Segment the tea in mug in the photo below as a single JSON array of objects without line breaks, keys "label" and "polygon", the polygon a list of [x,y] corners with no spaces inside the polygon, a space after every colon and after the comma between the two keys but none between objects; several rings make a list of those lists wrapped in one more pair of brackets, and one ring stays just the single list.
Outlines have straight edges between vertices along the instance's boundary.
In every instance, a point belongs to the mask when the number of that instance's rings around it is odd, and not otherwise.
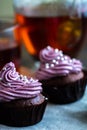
[{"label": "tea in mug", "polygon": [[21,2],[21,4],[15,3],[19,0],[14,0],[15,12],[15,17],[17,24],[18,22],[20,26],[19,30],[21,35],[21,38],[27,49],[30,54],[34,57],[38,58],[39,52],[42,49],[48,45],[52,46],[52,47],[60,49],[64,51],[64,52],[72,57],[76,56],[76,55],[80,48],[83,42],[83,35],[85,31],[85,25],[84,20],[82,14],[79,18],[79,15],[76,14],[72,15],[74,16],[70,15],[70,12],[75,11],[72,8],[68,9],[62,9],[63,5],[60,4],[59,1],[53,1],[55,2],[50,1],[47,3],[43,3],[42,0],[37,0],[33,2],[29,2],[32,0],[27,0],[27,3],[26,0]]}]

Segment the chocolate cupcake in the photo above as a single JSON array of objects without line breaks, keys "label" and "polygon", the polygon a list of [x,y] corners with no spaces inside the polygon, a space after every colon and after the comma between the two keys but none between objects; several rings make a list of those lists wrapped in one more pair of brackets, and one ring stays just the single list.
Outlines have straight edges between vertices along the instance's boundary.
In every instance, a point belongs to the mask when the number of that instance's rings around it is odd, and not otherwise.
[{"label": "chocolate cupcake", "polygon": [[68,56],[63,54],[63,52],[61,50],[55,49],[49,46],[40,51],[40,66],[35,75],[40,81],[42,84],[43,90],[48,96],[49,101],[55,103],[62,104],[74,102],[80,99],[84,94],[86,86],[86,76],[87,74],[84,70],[83,72],[83,67],[81,61],[76,59],[72,59]]},{"label": "chocolate cupcake", "polygon": [[42,88],[41,84],[37,79],[29,78],[25,76],[21,75],[17,72],[16,71],[14,64],[11,62],[9,63],[7,63],[0,72],[0,123],[3,124],[10,126],[14,126],[19,127],[33,125],[41,121],[43,117],[44,112],[46,107],[47,102],[47,98],[41,94],[42,90]]}]

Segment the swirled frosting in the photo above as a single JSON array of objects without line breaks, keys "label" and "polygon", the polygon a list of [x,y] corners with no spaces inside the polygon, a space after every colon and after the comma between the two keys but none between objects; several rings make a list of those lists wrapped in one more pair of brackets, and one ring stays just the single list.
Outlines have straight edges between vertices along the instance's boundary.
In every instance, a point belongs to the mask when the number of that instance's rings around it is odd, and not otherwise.
[{"label": "swirled frosting", "polygon": [[49,46],[40,51],[40,56],[39,54],[40,60],[40,67],[37,71],[36,73],[36,77],[40,80],[48,79],[53,77],[60,76],[65,76],[69,74],[70,73],[77,73],[81,71],[82,69],[82,62],[81,64],[80,60],[74,59],[76,58],[72,59],[68,56],[63,54],[63,52],[61,50],[55,49]]},{"label": "swirled frosting", "polygon": [[4,66],[0,72],[0,102],[13,100],[23,98],[32,98],[38,95],[42,90],[41,84],[40,81],[39,83],[37,79],[29,78],[25,76],[21,75],[17,72],[16,73],[16,69],[14,63],[10,62],[11,63],[8,63]]}]

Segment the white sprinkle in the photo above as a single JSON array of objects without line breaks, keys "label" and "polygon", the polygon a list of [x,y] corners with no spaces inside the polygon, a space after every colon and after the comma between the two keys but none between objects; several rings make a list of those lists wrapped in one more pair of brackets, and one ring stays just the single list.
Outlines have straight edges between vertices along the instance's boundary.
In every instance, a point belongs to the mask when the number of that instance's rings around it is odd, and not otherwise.
[{"label": "white sprinkle", "polygon": [[14,71],[16,71],[16,68],[14,68]]},{"label": "white sprinkle", "polygon": [[24,77],[22,76],[24,75],[20,74],[21,77]]},{"label": "white sprinkle", "polygon": [[60,54],[61,58],[63,55],[61,52]]},{"label": "white sprinkle", "polygon": [[66,56],[63,58],[66,60],[69,58]]},{"label": "white sprinkle", "polygon": [[55,51],[57,54],[59,50],[57,49],[55,49]]},{"label": "white sprinkle", "polygon": [[23,79],[25,82],[26,84],[28,81],[27,76],[24,76]]},{"label": "white sprinkle", "polygon": [[49,68],[49,64],[47,62],[45,65],[46,70],[47,69]]},{"label": "white sprinkle", "polygon": [[25,84],[30,82],[26,79],[24,81]]},{"label": "white sprinkle", "polygon": [[27,79],[27,76],[24,76],[25,79]]},{"label": "white sprinkle", "polygon": [[48,66],[49,66],[49,63],[44,64]]},{"label": "white sprinkle", "polygon": [[20,78],[23,79],[23,75],[20,75]]},{"label": "white sprinkle", "polygon": [[63,56],[63,52],[61,51],[59,51],[60,56]]},{"label": "white sprinkle", "polygon": [[55,63],[56,63],[56,60],[54,58],[52,62]]},{"label": "white sprinkle", "polygon": [[30,81],[33,82],[34,81],[33,78],[30,78]]},{"label": "white sprinkle", "polygon": [[69,60],[70,63],[72,63],[72,60]]},{"label": "white sprinkle", "polygon": [[45,96],[45,100],[48,100],[47,96],[46,98]]},{"label": "white sprinkle", "polygon": [[45,66],[46,69],[49,69],[49,66]]},{"label": "white sprinkle", "polygon": [[57,60],[56,62],[57,66],[59,64]]},{"label": "white sprinkle", "polygon": [[74,58],[71,60],[74,62],[77,60]]},{"label": "white sprinkle", "polygon": [[51,67],[54,67],[54,64],[51,64]]},{"label": "white sprinkle", "polygon": [[18,77],[19,82],[20,81],[20,77]]},{"label": "white sprinkle", "polygon": [[48,51],[51,47],[49,46],[47,46]]},{"label": "white sprinkle", "polygon": [[57,59],[60,60],[60,57],[58,55]]},{"label": "white sprinkle", "polygon": [[0,82],[2,79],[3,78],[0,78]]},{"label": "white sprinkle", "polygon": [[62,56],[61,60],[64,61],[64,58]]}]

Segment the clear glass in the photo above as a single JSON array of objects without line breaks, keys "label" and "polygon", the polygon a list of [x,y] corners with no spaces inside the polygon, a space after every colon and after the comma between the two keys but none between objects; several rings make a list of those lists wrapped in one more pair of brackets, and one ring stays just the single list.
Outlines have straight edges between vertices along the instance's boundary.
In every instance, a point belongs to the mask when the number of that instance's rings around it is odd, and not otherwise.
[{"label": "clear glass", "polygon": [[14,7],[15,13],[15,21],[17,24],[18,22],[20,26],[19,30],[21,38],[29,53],[30,54],[34,57],[38,59],[39,52],[40,50],[48,45],[52,46],[52,47],[61,49],[65,53],[71,56],[72,57],[76,57],[80,49],[83,42],[85,36],[85,32],[87,19],[86,14],[87,16],[87,1],[85,0],[41,0],[21,0],[23,1],[17,0],[13,0]]},{"label": "clear glass", "polygon": [[0,20],[0,68],[1,70],[3,66],[7,63],[12,61],[12,63],[13,61],[16,67],[18,71],[20,66],[21,60],[21,48],[19,42],[20,41],[19,38],[17,31],[18,33],[18,25],[13,25],[13,23],[7,22],[2,20],[1,22]]}]

